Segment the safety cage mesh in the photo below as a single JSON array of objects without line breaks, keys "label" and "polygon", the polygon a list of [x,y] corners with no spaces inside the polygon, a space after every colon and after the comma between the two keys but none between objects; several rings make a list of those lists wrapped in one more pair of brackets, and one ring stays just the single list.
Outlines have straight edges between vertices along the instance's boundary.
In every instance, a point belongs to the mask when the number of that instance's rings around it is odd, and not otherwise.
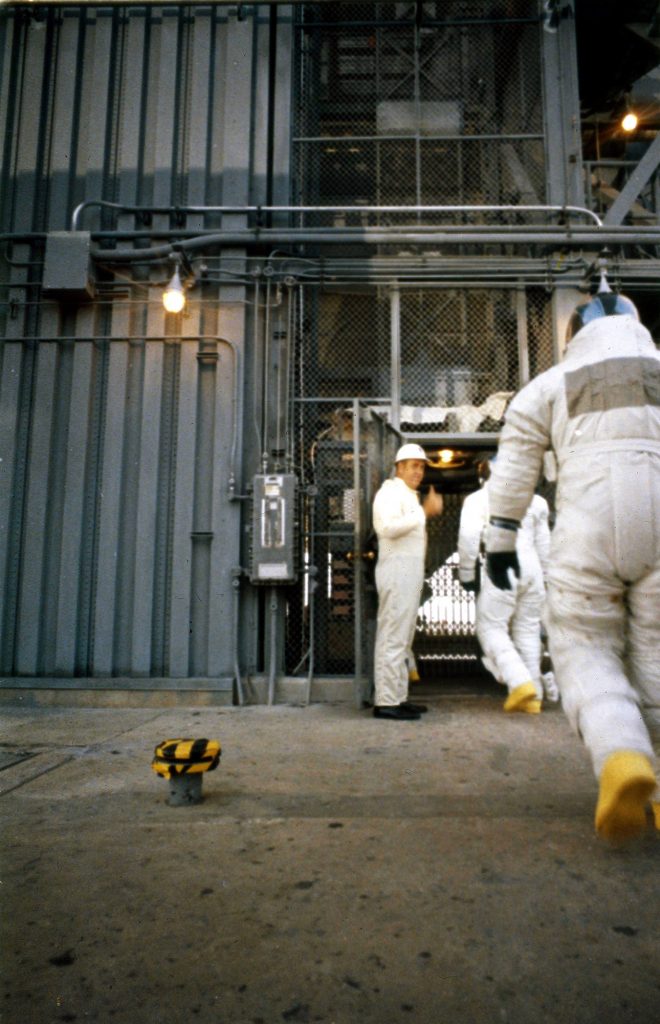
[{"label": "safety cage mesh", "polygon": [[[307,4],[299,8],[293,153],[294,197],[299,205],[344,206],[349,208],[305,213],[306,226],[340,226],[395,225],[410,221],[410,213],[359,209],[370,206],[539,204],[545,202],[543,127],[538,6],[529,0],[509,0],[505,14],[493,14],[493,4],[484,0],[445,2],[433,3],[350,4],[342,3]],[[499,221],[501,213],[425,212],[417,217],[422,224]]]},{"label": "safety cage mesh", "polygon": [[[495,9],[490,0],[446,0],[436,3],[321,3],[296,6],[291,204],[309,208],[294,215],[299,227],[354,229],[340,248],[307,241],[304,256],[328,258],[325,284],[300,286],[297,299],[297,347],[292,369],[295,459],[305,493],[302,540],[308,572],[290,601],[286,659],[289,672],[301,669],[311,654],[316,672],[351,673],[361,650],[367,663],[375,597],[369,562],[355,562],[356,532],[368,530],[371,499],[393,464],[388,421],[409,434],[493,434],[499,430],[507,400],[522,381],[552,363],[549,294],[542,288],[491,287],[472,281],[410,283],[395,271],[424,256],[484,259],[468,242],[444,248],[405,240],[367,245],[358,236],[363,229],[513,223],[510,211],[430,211],[428,206],[521,206],[545,203],[543,120],[538,4],[532,0],[511,0]],[[429,572],[416,643],[425,657],[475,665],[473,598],[460,589],[453,572],[462,495],[447,492],[444,516],[431,527]],[[369,271],[381,260],[393,268],[391,283],[373,283]],[[332,261],[351,271],[354,284],[330,284]],[[521,209],[514,214],[518,223],[535,216]]]},{"label": "safety cage mesh", "polygon": [[[288,672],[302,668],[313,646],[315,672],[351,673],[355,662],[356,628],[366,630],[356,647],[365,646],[365,663],[369,658],[367,634],[369,602],[374,600],[371,566],[364,563],[363,609],[355,609],[356,565],[348,555],[360,546],[355,529],[364,537],[369,529],[371,501],[382,480],[389,474],[398,435],[387,425],[392,416],[393,352],[399,339],[401,427],[423,440],[441,431],[491,434],[500,428],[506,403],[527,373],[535,374],[552,365],[552,338],[549,295],[544,289],[353,289],[328,291],[309,285],[298,288],[294,312],[296,346],[292,371],[294,460],[304,493],[302,523],[303,563],[307,570],[296,594],[290,593],[286,655]],[[462,494],[448,486],[445,495],[445,514],[430,527],[428,581],[417,630],[418,646],[424,657],[456,669],[457,665],[475,666],[473,598],[456,583],[454,570]],[[360,482],[356,491],[356,456]]]}]

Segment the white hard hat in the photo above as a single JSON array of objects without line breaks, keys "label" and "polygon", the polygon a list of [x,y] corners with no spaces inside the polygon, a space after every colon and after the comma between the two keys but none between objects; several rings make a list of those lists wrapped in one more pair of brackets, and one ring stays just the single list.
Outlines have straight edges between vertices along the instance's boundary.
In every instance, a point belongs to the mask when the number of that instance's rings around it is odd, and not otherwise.
[{"label": "white hard hat", "polygon": [[395,463],[410,459],[428,461],[428,458],[424,450],[419,444],[411,443],[405,443],[397,452],[395,458]]}]

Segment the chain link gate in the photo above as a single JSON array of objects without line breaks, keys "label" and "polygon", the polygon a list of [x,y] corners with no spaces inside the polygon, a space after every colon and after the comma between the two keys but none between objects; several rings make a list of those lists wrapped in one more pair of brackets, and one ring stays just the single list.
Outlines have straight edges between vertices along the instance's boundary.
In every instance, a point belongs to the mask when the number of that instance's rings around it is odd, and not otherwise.
[{"label": "chain link gate", "polygon": [[399,434],[359,399],[338,405],[337,400],[303,399],[296,402],[299,449],[306,499],[303,517],[304,584],[289,607],[286,658],[295,671],[309,658],[308,672],[323,675],[354,675],[356,703],[361,704],[370,698],[377,601],[375,589],[373,553],[364,545],[371,525],[371,505],[376,491],[390,470],[400,439]]}]

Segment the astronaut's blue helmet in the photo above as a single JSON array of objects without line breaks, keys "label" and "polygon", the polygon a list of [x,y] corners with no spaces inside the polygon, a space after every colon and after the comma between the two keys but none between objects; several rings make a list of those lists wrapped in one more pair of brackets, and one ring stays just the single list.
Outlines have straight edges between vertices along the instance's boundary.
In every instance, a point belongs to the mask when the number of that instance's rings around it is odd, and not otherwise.
[{"label": "astronaut's blue helmet", "polygon": [[639,321],[639,315],[635,304],[625,296],[612,292],[607,281],[605,274],[602,273],[598,292],[589,302],[579,305],[572,314],[568,324],[566,338],[568,343],[582,328],[592,321],[606,316],[629,315]]}]

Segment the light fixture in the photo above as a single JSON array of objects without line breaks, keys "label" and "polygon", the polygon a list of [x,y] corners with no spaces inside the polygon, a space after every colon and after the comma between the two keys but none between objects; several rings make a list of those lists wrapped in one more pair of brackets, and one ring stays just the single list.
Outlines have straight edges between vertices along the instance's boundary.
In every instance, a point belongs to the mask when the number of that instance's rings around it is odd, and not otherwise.
[{"label": "light fixture", "polygon": [[179,265],[175,266],[174,273],[163,294],[162,298],[164,307],[166,312],[174,314],[180,313],[184,308],[186,300],[184,286],[179,273]]},{"label": "light fixture", "polygon": [[632,103],[632,97],[629,89],[623,94],[622,112],[620,115],[619,123],[620,127],[624,132],[629,133],[633,132],[637,128],[639,120],[638,116],[635,112]]},{"label": "light fixture", "polygon": [[451,449],[443,449],[437,451],[437,457],[435,458],[429,456],[428,459],[429,466],[435,469],[447,468],[453,463],[456,453]]}]

